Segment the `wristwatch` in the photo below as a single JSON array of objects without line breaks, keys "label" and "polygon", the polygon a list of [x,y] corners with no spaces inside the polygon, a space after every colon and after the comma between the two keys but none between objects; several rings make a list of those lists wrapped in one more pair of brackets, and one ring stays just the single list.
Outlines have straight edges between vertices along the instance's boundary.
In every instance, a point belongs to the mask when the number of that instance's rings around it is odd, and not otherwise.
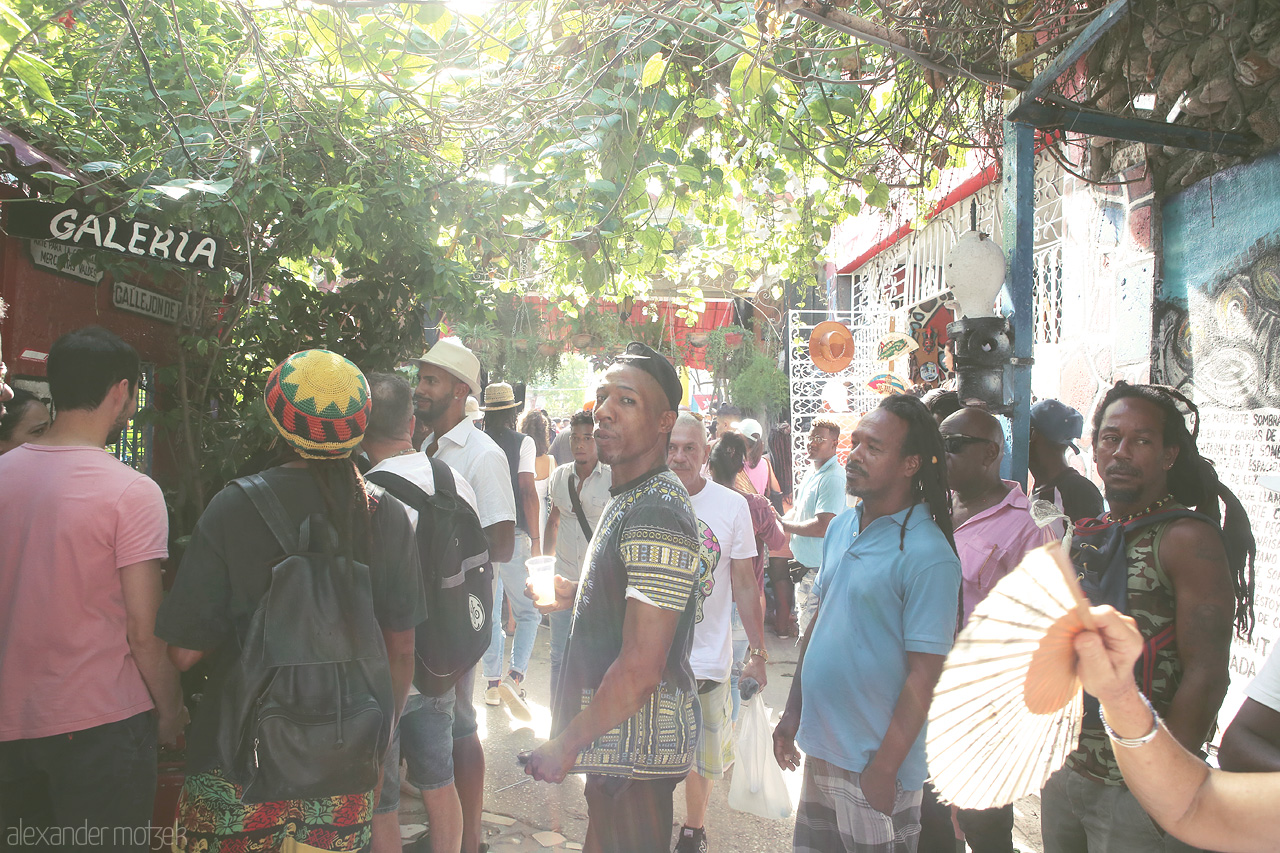
[{"label": "wristwatch", "polygon": [[757,649],[748,649],[748,659],[754,656],[758,656],[767,663],[769,660],[769,655],[766,649],[762,648]]}]

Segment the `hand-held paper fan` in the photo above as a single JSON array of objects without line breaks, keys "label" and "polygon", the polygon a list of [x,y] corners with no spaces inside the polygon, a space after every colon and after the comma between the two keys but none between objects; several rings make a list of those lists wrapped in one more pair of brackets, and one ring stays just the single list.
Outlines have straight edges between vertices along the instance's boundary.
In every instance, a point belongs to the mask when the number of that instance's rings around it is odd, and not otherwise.
[{"label": "hand-held paper fan", "polygon": [[1080,684],[1075,671],[1074,637],[1093,624],[1073,569],[1057,543],[1034,550],[978,604],[947,659],[930,707],[926,744],[929,772],[940,799],[970,810],[1000,807],[1039,790],[1077,745],[1083,712]]}]

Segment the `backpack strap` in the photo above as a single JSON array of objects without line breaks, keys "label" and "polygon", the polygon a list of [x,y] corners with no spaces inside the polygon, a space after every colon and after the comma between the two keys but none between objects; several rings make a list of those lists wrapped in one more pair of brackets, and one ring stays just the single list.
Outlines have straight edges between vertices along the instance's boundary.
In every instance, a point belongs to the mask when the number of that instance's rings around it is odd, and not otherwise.
[{"label": "backpack strap", "polygon": [[438,492],[442,492],[457,500],[458,496],[455,479],[451,468],[445,463],[433,457],[428,457],[432,470],[436,488]]},{"label": "backpack strap", "polygon": [[278,542],[287,554],[297,553],[300,545],[299,538],[299,530],[294,527],[283,505],[261,474],[254,474],[232,481],[245,492]]},{"label": "backpack strap", "polygon": [[388,470],[376,470],[365,476],[367,481],[381,487],[420,513],[430,506],[430,498],[421,487],[407,478]]}]

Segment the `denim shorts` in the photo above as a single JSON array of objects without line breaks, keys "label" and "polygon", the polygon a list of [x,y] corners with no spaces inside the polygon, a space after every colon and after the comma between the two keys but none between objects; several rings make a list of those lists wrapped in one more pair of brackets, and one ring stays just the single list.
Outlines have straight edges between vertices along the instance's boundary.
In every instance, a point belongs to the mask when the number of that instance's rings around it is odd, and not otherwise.
[{"label": "denim shorts", "polygon": [[406,782],[421,790],[433,790],[453,784],[453,716],[454,694],[451,690],[443,696],[431,697],[415,694],[409,697],[384,762],[383,785],[374,813],[379,814],[397,811],[400,803],[400,765],[402,757],[408,766]]}]

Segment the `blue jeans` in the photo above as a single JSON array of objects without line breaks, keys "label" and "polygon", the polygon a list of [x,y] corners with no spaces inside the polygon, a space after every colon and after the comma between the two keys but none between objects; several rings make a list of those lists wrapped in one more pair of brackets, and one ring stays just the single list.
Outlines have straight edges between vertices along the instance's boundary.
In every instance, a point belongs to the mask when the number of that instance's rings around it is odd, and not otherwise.
[{"label": "blue jeans", "polygon": [[408,764],[407,782],[420,790],[434,790],[454,783],[452,753],[453,748],[452,715],[455,698],[452,688],[439,698],[416,694],[409,696],[384,762],[383,787],[373,813],[378,814],[397,811],[400,804],[400,766],[402,757]]},{"label": "blue jeans", "polygon": [[550,655],[551,683],[553,703],[551,707],[555,707],[555,698],[558,694],[560,670],[567,647],[573,614],[573,609],[553,612],[549,615],[550,629]]},{"label": "blue jeans", "polygon": [[524,594],[529,572],[524,563],[531,555],[530,538],[522,530],[515,533],[514,553],[510,561],[498,563],[494,588],[491,644],[482,659],[484,678],[496,681],[506,674],[502,667],[504,644],[503,621],[501,617],[504,587],[508,592],[507,597],[516,626],[511,657],[510,670],[523,676],[528,667],[541,618],[532,601]]},{"label": "blue jeans", "polygon": [[744,660],[749,644],[748,639],[735,602],[732,606],[731,617],[731,630],[733,659],[730,679],[732,703],[732,721],[736,723],[742,701],[738,686],[739,681],[744,665]]}]

